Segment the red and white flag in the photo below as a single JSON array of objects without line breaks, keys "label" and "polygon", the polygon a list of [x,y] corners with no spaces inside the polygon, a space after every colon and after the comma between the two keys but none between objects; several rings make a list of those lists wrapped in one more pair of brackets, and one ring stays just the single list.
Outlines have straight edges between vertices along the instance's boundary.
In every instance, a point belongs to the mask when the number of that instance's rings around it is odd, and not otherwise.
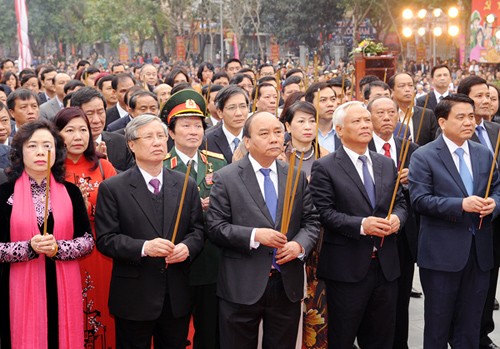
[{"label": "red and white flag", "polygon": [[15,9],[17,21],[17,29],[19,45],[19,57],[18,66],[19,70],[31,67],[32,59],[30,50],[30,46],[28,34],[28,16],[26,4],[25,0],[15,0]]}]

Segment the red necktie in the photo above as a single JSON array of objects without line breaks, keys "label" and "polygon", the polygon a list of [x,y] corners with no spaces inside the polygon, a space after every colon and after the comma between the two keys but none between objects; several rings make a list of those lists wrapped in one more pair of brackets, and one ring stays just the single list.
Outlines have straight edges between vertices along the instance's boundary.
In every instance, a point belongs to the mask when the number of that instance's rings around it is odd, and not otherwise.
[{"label": "red necktie", "polygon": [[390,158],[391,158],[391,154],[390,151],[391,145],[389,143],[385,143],[383,146],[384,152],[385,150],[384,155]]}]

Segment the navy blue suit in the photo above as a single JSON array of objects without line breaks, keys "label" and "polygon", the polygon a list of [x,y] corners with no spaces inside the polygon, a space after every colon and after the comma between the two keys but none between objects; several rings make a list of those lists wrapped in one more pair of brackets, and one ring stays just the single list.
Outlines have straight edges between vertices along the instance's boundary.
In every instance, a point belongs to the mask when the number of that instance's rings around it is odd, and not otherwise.
[{"label": "navy blue suit", "polygon": [[[484,218],[479,230],[479,214],[463,212],[462,202],[468,195],[451,154],[442,136],[439,138],[414,152],[410,163],[409,178],[410,195],[413,209],[420,214],[420,229],[417,262],[420,268],[421,281],[425,296],[425,315],[424,348],[446,348],[451,323],[453,322],[452,344],[457,348],[477,348],[479,344],[479,326],[489,282],[489,272],[493,266],[492,230],[491,219],[499,213],[500,197],[500,182],[496,171],[494,175],[490,195],[495,201],[497,205],[493,214]],[[484,198],[493,156],[486,147],[468,140],[474,183],[473,194]]]}]

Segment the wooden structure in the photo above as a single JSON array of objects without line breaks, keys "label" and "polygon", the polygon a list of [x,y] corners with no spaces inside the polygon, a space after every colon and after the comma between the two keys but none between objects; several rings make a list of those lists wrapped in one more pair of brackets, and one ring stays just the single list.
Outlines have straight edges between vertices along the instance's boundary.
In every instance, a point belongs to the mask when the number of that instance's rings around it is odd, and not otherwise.
[{"label": "wooden structure", "polygon": [[357,101],[363,101],[364,99],[359,88],[359,82],[365,75],[374,75],[378,77],[384,82],[384,75],[386,83],[396,72],[397,53],[393,52],[391,55],[369,56],[365,56],[361,54],[355,56],[355,93]]}]

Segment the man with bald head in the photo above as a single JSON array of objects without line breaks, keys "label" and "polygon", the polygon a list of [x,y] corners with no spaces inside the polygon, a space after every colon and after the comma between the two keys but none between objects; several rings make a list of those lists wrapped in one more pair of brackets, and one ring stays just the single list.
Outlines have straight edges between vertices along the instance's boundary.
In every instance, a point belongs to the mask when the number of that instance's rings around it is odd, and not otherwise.
[{"label": "man with bald head", "polygon": [[222,248],[222,257],[218,275],[217,294],[220,300],[219,307],[221,349],[256,349],[258,341],[259,323],[263,323],[263,348],[281,348],[286,349],[295,347],[304,290],[304,260],[314,247],[319,235],[318,219],[307,185],[307,180],[303,172],[299,173],[298,185],[288,231],[282,231],[282,214],[288,165],[276,160],[283,150],[284,128],[278,119],[270,112],[257,112],[246,120],[243,133],[244,141],[249,154],[242,159],[215,172],[210,197],[210,206],[207,214],[208,234],[211,241]]},{"label": "man with bald head", "polygon": [[49,101],[41,105],[40,110],[40,116],[52,121],[54,120],[56,114],[64,107],[63,100],[65,96],[64,87],[71,79],[69,75],[65,73],[57,73],[52,80],[55,87],[55,98],[50,99]]}]

